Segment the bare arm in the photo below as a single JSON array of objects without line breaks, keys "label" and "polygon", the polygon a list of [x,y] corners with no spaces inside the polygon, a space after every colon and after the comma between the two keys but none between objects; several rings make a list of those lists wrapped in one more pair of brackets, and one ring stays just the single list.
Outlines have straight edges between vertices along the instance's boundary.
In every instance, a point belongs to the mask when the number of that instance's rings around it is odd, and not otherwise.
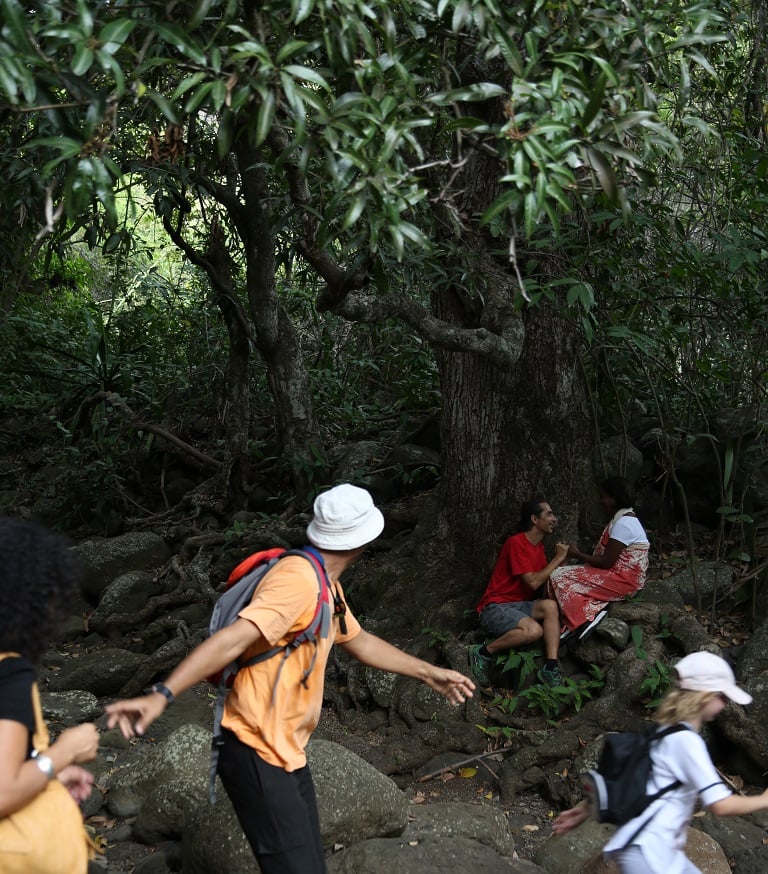
[{"label": "bare arm", "polygon": [[718,816],[732,816],[745,815],[759,810],[768,809],[768,788],[763,793],[749,796],[743,796],[734,794],[720,800],[710,805],[707,810]]},{"label": "bare arm", "polygon": [[[33,760],[27,759],[28,740],[29,736],[26,726],[13,720],[0,720],[0,819],[22,808],[44,790],[49,780]],[[94,759],[98,751],[98,733],[94,724],[88,723],[64,730],[57,740],[44,753],[52,760],[56,775],[61,774],[66,783],[66,769],[74,763]]]},{"label": "bare arm", "polygon": [[565,543],[559,541],[556,547],[555,555],[549,563],[542,570],[535,572],[524,573],[521,577],[524,583],[530,588],[532,593],[537,591],[543,584],[547,582],[552,572],[562,564],[568,556],[570,547]]},{"label": "bare arm", "polygon": [[585,821],[589,817],[588,804],[586,800],[582,800],[579,804],[567,810],[561,812],[553,822],[553,830],[556,835],[565,834]]},{"label": "bare arm", "polygon": [[605,550],[601,555],[589,554],[581,552],[578,548],[571,546],[568,549],[568,558],[575,558],[579,561],[597,568],[605,569],[609,569],[613,567],[626,546],[619,541],[610,538]]},{"label": "bare arm", "polygon": [[[177,695],[205,679],[209,675],[215,673],[240,656],[247,648],[263,638],[257,626],[246,619],[238,618],[235,622],[219,631],[194,649],[171,673],[165,683],[173,694]],[[163,713],[168,704],[167,700],[159,691],[144,696],[115,702],[105,707],[108,718],[108,728],[119,726],[124,736],[128,738],[143,734],[151,723]]]},{"label": "bare arm", "polygon": [[364,664],[383,670],[418,679],[446,697],[451,703],[460,704],[472,696],[475,685],[470,679],[458,672],[438,667],[408,654],[363,629],[355,638],[340,645],[351,655]]}]

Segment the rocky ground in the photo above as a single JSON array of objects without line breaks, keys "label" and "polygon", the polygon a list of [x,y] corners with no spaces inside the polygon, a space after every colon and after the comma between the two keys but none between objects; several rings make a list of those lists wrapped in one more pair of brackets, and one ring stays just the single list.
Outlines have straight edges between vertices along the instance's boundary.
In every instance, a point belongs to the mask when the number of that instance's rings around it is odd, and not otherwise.
[{"label": "rocky ground", "polygon": [[[398,777],[396,781],[402,790],[418,805],[445,802],[467,802],[493,805],[507,816],[518,854],[522,858],[531,859],[537,848],[551,833],[551,821],[556,812],[549,803],[538,794],[531,792],[522,793],[511,802],[502,800],[499,794],[496,775],[493,769],[481,760],[468,761],[466,756],[454,754],[443,757],[444,763],[422,775],[415,775],[411,778]],[[343,745],[365,759],[366,747],[381,742],[376,736],[350,733],[339,721],[332,709],[325,708],[317,731],[319,735]]]},{"label": "rocky ground", "polygon": [[[459,754],[449,757],[437,770],[448,769],[426,779],[417,775],[396,779],[401,789],[417,804],[431,804],[445,802],[466,802],[491,805],[506,814],[519,858],[532,859],[537,848],[551,833],[551,821],[556,812],[545,799],[533,792],[522,793],[511,802],[501,799],[494,770],[481,760],[466,762]],[[92,864],[92,871],[100,871],[151,874],[156,861],[158,871],[166,871],[160,864],[160,856],[168,856],[173,859],[173,848],[169,845],[153,846],[137,843],[131,836],[131,821],[107,816],[103,809],[86,817],[86,822],[104,853]],[[318,736],[341,744],[365,759],[370,748],[381,742],[381,737],[375,732],[354,732],[343,725],[331,707],[326,707],[317,730]],[[111,732],[106,739],[113,745],[101,752],[116,767],[123,766],[137,757],[146,755],[150,747],[163,737],[162,730],[143,739],[123,743]],[[209,688],[203,684],[187,694],[196,698],[199,712],[203,712],[209,699]]]}]

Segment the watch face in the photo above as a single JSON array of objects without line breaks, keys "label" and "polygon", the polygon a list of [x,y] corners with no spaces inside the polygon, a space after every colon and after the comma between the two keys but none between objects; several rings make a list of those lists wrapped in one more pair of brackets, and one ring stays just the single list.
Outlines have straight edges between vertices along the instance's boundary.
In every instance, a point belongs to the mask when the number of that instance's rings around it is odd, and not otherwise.
[{"label": "watch face", "polygon": [[55,767],[52,760],[46,755],[36,754],[33,759],[38,767],[47,777],[50,780],[55,777]]}]

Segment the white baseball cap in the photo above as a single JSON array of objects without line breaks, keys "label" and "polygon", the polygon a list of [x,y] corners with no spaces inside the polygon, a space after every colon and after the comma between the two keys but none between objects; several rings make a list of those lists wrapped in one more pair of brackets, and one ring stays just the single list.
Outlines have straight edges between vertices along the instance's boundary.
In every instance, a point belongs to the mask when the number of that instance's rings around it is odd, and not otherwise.
[{"label": "white baseball cap", "polygon": [[735,702],[743,705],[750,704],[753,697],[737,685],[734,674],[729,664],[721,657],[706,651],[699,651],[688,655],[681,659],[674,667],[678,677],[678,684],[681,689],[696,691],[706,691],[716,693],[722,693]]}]

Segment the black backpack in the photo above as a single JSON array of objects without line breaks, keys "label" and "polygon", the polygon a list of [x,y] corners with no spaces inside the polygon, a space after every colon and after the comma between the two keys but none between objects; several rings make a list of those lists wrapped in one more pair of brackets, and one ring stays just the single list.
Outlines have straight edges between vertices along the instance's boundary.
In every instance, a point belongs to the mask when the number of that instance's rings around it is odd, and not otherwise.
[{"label": "black backpack", "polygon": [[[661,728],[655,726],[642,733],[626,732],[608,734],[596,768],[583,774],[583,784],[592,816],[598,821],[612,823],[620,826],[640,815],[651,803],[681,785],[679,779],[652,794],[647,794],[647,786],[652,768],[650,753],[652,745],[668,735],[688,729],[683,723]],[[632,837],[631,842],[652,817],[648,818]]]}]

